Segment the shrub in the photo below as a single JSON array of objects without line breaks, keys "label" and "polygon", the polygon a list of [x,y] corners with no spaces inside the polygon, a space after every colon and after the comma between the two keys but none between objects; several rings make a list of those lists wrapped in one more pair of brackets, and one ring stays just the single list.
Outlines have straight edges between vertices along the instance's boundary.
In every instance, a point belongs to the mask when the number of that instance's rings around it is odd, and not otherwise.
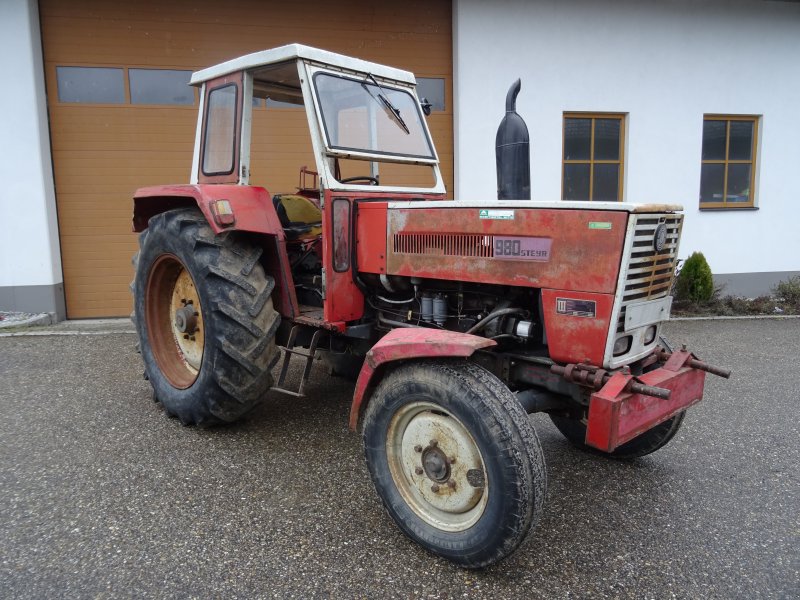
[{"label": "shrub", "polygon": [[695,252],[684,262],[676,283],[676,295],[678,299],[696,304],[703,304],[709,302],[714,295],[715,291],[712,272],[703,254],[699,252]]},{"label": "shrub", "polygon": [[772,290],[776,297],[783,300],[787,304],[800,310],[800,276],[794,276],[784,281],[780,281]]}]

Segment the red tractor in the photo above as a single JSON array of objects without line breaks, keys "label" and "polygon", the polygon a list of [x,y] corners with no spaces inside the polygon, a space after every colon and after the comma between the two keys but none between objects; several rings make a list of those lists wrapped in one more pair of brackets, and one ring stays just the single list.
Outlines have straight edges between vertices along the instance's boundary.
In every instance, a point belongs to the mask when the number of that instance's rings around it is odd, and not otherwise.
[{"label": "red tractor", "polygon": [[[545,411],[562,434],[577,447],[621,458],[639,457],[665,446],[679,430],[686,409],[702,399],[705,373],[728,374],[701,362],[686,349],[672,350],[658,334],[669,313],[682,219],[678,206],[617,203],[447,200],[437,157],[425,119],[429,107],[417,97],[412,73],[297,44],[247,55],[193,74],[201,98],[190,184],[139,188],[134,197],[134,230],[139,233],[140,251],[135,257],[134,314],[146,376],[163,408],[186,424],[207,425],[236,421],[273,390],[301,396],[315,356],[322,356],[337,373],[357,377],[349,426],[362,426],[366,460],[377,491],[390,515],[407,535],[431,551],[467,567],[487,566],[514,552],[538,518],[547,492],[543,451],[527,414]],[[297,192],[274,195],[251,184],[253,123],[264,101],[304,107],[317,170],[306,170]],[[306,361],[299,388],[287,390],[288,365],[293,354]]]}]

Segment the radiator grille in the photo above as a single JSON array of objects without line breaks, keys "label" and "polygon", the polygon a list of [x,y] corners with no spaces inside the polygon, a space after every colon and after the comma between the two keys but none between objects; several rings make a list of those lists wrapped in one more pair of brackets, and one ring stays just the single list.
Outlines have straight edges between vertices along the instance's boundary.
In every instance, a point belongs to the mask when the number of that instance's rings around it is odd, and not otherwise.
[{"label": "radiator grille", "polygon": [[481,234],[445,234],[423,233],[399,233],[393,235],[393,249],[395,253],[404,254],[493,258],[493,236]]},{"label": "radiator grille", "polygon": [[[682,225],[683,215],[673,214],[665,215],[645,215],[633,216],[636,220],[633,242],[627,270],[617,331],[620,332],[624,330],[626,304],[660,298],[669,295],[673,280]],[[661,251],[655,251],[654,238],[657,226],[663,222],[667,229],[666,243]]]}]

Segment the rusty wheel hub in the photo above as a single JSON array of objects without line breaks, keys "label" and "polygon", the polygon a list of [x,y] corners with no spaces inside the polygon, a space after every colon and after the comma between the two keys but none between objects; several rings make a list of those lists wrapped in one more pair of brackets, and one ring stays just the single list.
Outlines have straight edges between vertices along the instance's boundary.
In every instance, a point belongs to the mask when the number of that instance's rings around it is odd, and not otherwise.
[{"label": "rusty wheel hub", "polygon": [[175,326],[180,334],[181,333],[192,335],[197,330],[198,316],[194,308],[193,301],[189,301],[187,305],[182,308],[176,310],[175,317]]},{"label": "rusty wheel hub", "polygon": [[442,407],[429,402],[420,401],[407,404],[392,418],[387,437],[387,455],[390,471],[399,491],[411,509],[421,518],[433,526],[446,531],[462,531],[474,525],[483,513],[488,499],[489,491],[485,475],[485,469],[480,451],[469,432],[457,418],[442,411]]}]

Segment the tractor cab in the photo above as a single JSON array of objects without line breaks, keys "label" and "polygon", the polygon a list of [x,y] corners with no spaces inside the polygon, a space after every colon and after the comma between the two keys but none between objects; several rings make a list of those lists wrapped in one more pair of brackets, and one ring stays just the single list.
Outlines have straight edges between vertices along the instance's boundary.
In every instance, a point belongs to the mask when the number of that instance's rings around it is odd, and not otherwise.
[{"label": "tractor cab", "polygon": [[[301,195],[319,200],[325,189],[362,195],[368,186],[371,193],[444,195],[444,188],[437,156],[424,115],[424,107],[416,96],[414,75],[409,72],[297,44],[285,46],[252,54],[194,73],[190,84],[200,87],[201,98],[191,183],[230,183],[275,186],[263,175],[295,173],[307,163],[314,164],[319,186],[316,191],[305,189]],[[300,130],[311,132],[304,148],[299,143]],[[289,161],[294,158],[298,161],[294,166]]]}]

